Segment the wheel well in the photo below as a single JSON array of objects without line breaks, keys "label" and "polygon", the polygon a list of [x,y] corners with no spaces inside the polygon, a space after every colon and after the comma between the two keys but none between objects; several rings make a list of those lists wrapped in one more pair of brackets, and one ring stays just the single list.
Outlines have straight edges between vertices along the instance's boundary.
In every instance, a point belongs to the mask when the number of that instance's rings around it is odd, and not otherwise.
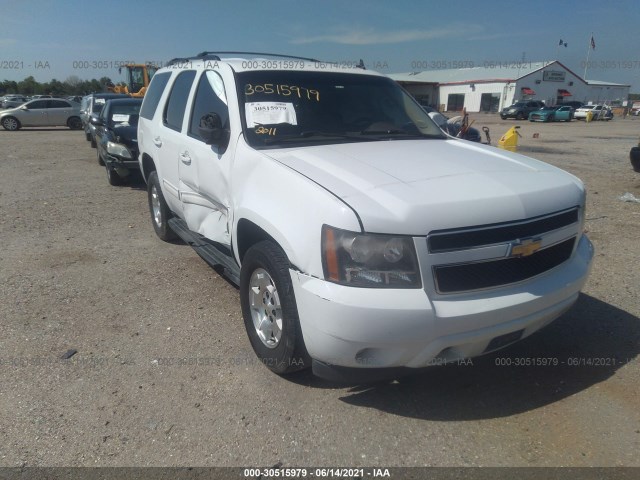
[{"label": "wheel well", "polygon": [[10,118],[16,121],[19,127],[20,125],[21,127],[21,122],[15,117],[11,116],[7,116],[2,120],[7,119],[9,119]]},{"label": "wheel well", "polygon": [[249,220],[242,219],[238,222],[237,231],[237,246],[239,258],[241,262],[245,254],[250,247],[259,242],[265,240],[270,240],[277,244],[277,242],[266,232],[261,228]]},{"label": "wheel well", "polygon": [[152,172],[156,170],[156,168],[155,164],[153,160],[148,154],[144,153],[142,156],[142,167],[143,171],[142,172],[145,179],[149,179],[148,178],[151,173]]}]

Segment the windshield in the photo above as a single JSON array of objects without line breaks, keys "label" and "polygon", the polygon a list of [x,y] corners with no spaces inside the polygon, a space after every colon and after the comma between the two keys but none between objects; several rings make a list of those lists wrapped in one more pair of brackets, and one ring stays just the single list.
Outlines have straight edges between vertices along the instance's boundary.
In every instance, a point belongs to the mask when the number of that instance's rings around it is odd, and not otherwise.
[{"label": "windshield", "polygon": [[141,103],[139,104],[112,105],[109,113],[110,115],[110,123],[115,126],[121,126],[137,125]]},{"label": "windshield", "polygon": [[446,138],[415,100],[389,78],[369,75],[327,72],[275,71],[251,71],[238,74],[238,92],[243,119],[243,129],[248,143],[255,147],[289,147],[307,144],[411,139],[422,138]]}]

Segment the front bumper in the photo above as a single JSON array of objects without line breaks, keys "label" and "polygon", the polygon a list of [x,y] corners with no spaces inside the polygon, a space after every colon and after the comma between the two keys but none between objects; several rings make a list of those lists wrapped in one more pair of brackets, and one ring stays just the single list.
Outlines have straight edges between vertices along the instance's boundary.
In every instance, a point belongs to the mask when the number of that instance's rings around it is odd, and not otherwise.
[{"label": "front bumper", "polygon": [[117,173],[121,176],[125,176],[130,175],[131,171],[135,171],[140,170],[140,166],[138,160],[130,159],[126,160],[106,153],[103,159],[106,165],[111,168],[115,169]]},{"label": "front bumper", "polygon": [[[511,333],[522,331],[513,341],[528,336],[560,316],[576,301],[590,270],[594,249],[586,236],[582,237],[571,259],[555,269],[521,283],[505,287],[455,296],[442,295],[432,300],[423,289],[374,289],[347,287],[335,284],[291,270],[291,274],[304,341],[311,357],[324,365],[357,368],[419,368],[477,356],[495,349],[492,340]],[[499,344],[500,348],[512,342]]]}]

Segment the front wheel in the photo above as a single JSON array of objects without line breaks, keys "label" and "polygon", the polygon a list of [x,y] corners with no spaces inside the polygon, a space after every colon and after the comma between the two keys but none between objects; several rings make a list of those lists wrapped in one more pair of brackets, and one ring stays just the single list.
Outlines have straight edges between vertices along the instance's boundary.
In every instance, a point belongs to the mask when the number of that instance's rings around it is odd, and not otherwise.
[{"label": "front wheel", "polygon": [[251,344],[260,361],[274,373],[285,374],[306,368],[310,365],[310,358],[305,347],[300,327],[296,302],[289,270],[289,261],[283,250],[272,241],[262,241],[250,248],[243,259],[240,277],[240,299],[245,327]]},{"label": "front wheel", "polygon": [[162,193],[157,172],[153,171],[149,176],[148,181],[148,200],[152,222],[155,231],[158,237],[164,241],[170,241],[176,239],[177,235],[173,232],[167,222],[171,218],[172,214],[166,202]]},{"label": "front wheel", "polygon": [[12,117],[7,117],[2,120],[2,125],[5,130],[11,131],[15,131],[19,129],[20,128],[20,124],[18,120],[16,118]]},{"label": "front wheel", "polygon": [[108,165],[105,165],[108,183],[112,186],[121,186],[124,182],[123,178],[118,174],[116,170]]}]

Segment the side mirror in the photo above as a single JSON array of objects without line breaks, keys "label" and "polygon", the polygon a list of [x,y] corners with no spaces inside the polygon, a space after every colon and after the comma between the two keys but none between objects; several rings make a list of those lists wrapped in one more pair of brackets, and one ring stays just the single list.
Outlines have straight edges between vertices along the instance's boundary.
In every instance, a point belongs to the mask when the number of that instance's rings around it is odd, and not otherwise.
[{"label": "side mirror", "polygon": [[90,123],[95,126],[104,126],[104,122],[99,118],[95,116],[91,116],[90,119]]},{"label": "side mirror", "polygon": [[225,129],[223,129],[221,117],[216,113],[208,113],[201,117],[198,129],[200,135],[207,145],[214,145],[221,146],[227,141],[227,133]]}]

